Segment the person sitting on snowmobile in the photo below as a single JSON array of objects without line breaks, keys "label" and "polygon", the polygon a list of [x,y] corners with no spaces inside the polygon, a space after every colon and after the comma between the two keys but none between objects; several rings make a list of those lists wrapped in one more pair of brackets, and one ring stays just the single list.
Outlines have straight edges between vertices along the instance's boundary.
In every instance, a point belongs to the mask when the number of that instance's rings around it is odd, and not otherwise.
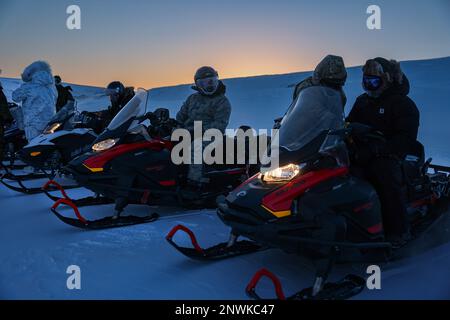
[{"label": "person sitting on snowmobile", "polygon": [[[312,75],[297,84],[294,89],[292,101],[285,115],[296,105],[297,99],[302,91],[310,87],[320,85],[332,88],[338,91],[341,97],[343,109],[346,104],[347,100],[343,87],[347,78],[347,74],[343,60],[341,57],[329,55],[324,58],[316,67]],[[273,129],[279,129],[281,125],[281,122],[284,116],[274,120],[275,122]]]},{"label": "person sitting on snowmobile", "polygon": [[71,92],[72,90],[73,89],[69,86],[63,86],[61,77],[59,75],[55,75],[57,76],[54,76],[55,84],[58,94],[56,105],[56,112],[58,112],[70,101],[74,102],[75,100]]},{"label": "person sitting on snowmobile", "polygon": [[101,133],[108,125],[112,120],[127,103],[134,97],[135,93],[133,87],[125,87],[122,82],[118,81],[112,81],[106,88],[106,93],[110,98],[111,105],[107,109],[95,112],[89,112],[85,111],[81,114],[90,117],[88,125],[89,127],[93,128],[96,133]]},{"label": "person sitting on snowmobile", "polygon": [[[231,105],[228,99],[225,95],[226,89],[225,85],[219,79],[218,73],[214,68],[207,66],[203,66],[197,70],[194,77],[195,85],[191,88],[197,92],[189,96],[180,109],[176,116],[176,120],[180,123],[180,126],[190,131],[193,138],[194,125],[194,121],[201,121],[203,133],[209,129],[217,129],[224,133],[229,121],[231,113]],[[203,164],[191,164],[189,168],[188,177],[188,183],[194,186],[200,186],[208,182],[203,176]]]},{"label": "person sitting on snowmobile", "polygon": [[24,83],[12,93],[12,99],[16,102],[21,104],[21,110],[23,117],[23,124],[26,138],[28,142],[43,132],[43,131],[56,112],[55,104],[56,106],[57,91],[54,82],[50,65],[46,62],[42,61],[37,61],[26,67],[22,75],[22,79]]},{"label": "person sitting on snowmobile", "polygon": [[0,84],[0,160],[1,162],[3,157],[4,143],[4,129],[5,125],[9,125],[13,120],[13,118],[9,110],[8,103],[7,99],[3,91],[3,88],[1,82]]},{"label": "person sitting on snowmobile", "polygon": [[378,57],[367,61],[363,68],[363,88],[367,92],[358,97],[347,119],[348,123],[355,122],[365,124],[382,133],[386,139],[385,143],[374,143],[357,146],[355,164],[363,169],[363,173],[375,187],[379,195],[382,206],[384,228],[387,238],[396,246],[401,246],[407,242],[410,237],[409,228],[407,220],[407,211],[402,189],[404,184],[402,170],[402,161],[406,155],[416,150],[420,114],[415,104],[408,96],[410,86],[407,78],[402,71],[398,62]]}]

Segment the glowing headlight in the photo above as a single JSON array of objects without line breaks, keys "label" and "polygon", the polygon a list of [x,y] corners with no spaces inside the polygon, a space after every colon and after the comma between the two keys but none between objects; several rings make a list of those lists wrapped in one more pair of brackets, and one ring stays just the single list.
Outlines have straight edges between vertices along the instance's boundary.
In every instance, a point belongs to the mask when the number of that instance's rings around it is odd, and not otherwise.
[{"label": "glowing headlight", "polygon": [[262,179],[266,182],[275,182],[288,181],[292,179],[300,173],[301,169],[302,168],[298,165],[292,164],[288,164],[288,165],[272,170],[268,172],[264,173]]},{"label": "glowing headlight", "polygon": [[97,152],[104,151],[109,149],[115,145],[119,139],[107,139],[93,145],[92,148],[93,151]]},{"label": "glowing headlight", "polygon": [[55,123],[50,125],[45,129],[44,134],[51,134],[55,132],[61,125],[61,123]]}]

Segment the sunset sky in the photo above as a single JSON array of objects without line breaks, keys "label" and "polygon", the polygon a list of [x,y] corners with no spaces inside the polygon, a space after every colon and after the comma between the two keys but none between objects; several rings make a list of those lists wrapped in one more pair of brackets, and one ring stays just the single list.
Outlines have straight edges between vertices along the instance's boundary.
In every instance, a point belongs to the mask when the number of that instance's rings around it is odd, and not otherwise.
[{"label": "sunset sky", "polygon": [[[19,77],[24,67],[34,60],[45,59],[51,64],[55,73],[60,74],[66,82],[103,86],[112,80],[122,80],[125,84],[149,88],[190,82],[197,67],[204,65],[214,65],[222,78],[267,74],[284,73],[309,70],[327,53],[342,55],[347,65],[360,65],[368,58],[378,56],[406,60],[450,56],[450,0],[435,0],[425,1],[403,0],[372,1],[356,0],[337,1],[333,0],[222,0],[218,1],[180,0],[37,0],[0,0],[0,67],[3,77]],[[67,30],[66,25],[66,7],[75,3],[81,7],[82,30]],[[366,8],[372,4],[380,5],[382,15],[382,30],[368,30],[366,26]]]}]

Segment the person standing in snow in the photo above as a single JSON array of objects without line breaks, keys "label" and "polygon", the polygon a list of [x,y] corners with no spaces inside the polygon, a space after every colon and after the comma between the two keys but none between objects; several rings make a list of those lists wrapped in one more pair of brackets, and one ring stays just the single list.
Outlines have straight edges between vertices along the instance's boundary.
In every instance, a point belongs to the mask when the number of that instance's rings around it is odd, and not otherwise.
[{"label": "person standing in snow", "polygon": [[22,79],[24,83],[12,93],[12,99],[16,102],[21,104],[21,109],[23,116],[23,122],[26,139],[30,141],[41,133],[45,128],[48,123],[56,113],[55,104],[56,106],[57,93],[50,65],[44,61],[37,61],[26,67],[22,74]]},{"label": "person standing in snow", "polygon": [[381,143],[365,144],[358,147],[356,163],[363,168],[365,174],[375,187],[379,195],[382,206],[384,229],[388,240],[396,246],[401,246],[407,242],[410,237],[407,219],[407,212],[402,190],[403,186],[402,162],[407,154],[416,154],[421,152],[417,150],[417,139],[420,115],[415,103],[408,96],[410,86],[407,78],[402,71],[398,62],[378,57],[367,61],[363,68],[363,86],[366,93],[358,97],[347,119],[348,122],[355,122],[367,125],[384,134],[387,142]]},{"label": "person standing in snow", "polygon": [[[203,133],[209,129],[217,129],[224,133],[229,121],[231,113],[231,105],[228,99],[225,95],[226,89],[225,85],[219,79],[218,72],[213,68],[209,66],[205,66],[198,69],[194,76],[195,85],[191,88],[197,92],[189,96],[180,109],[176,116],[176,119],[182,127],[190,131],[192,138],[194,129],[194,121],[201,121]],[[188,177],[188,184],[199,187],[208,182],[203,176],[203,164],[191,164],[189,168]]]},{"label": "person standing in snow", "polygon": [[59,75],[55,75],[57,76],[54,76],[55,84],[58,94],[56,105],[56,112],[58,112],[69,102],[74,102],[75,100],[71,92],[72,88],[69,86],[63,86],[61,77]]},{"label": "person standing in snow", "polygon": [[8,103],[7,99],[3,91],[3,87],[0,81],[0,160],[1,162],[3,157],[4,143],[4,126],[12,122],[13,120],[12,116],[9,110]]}]

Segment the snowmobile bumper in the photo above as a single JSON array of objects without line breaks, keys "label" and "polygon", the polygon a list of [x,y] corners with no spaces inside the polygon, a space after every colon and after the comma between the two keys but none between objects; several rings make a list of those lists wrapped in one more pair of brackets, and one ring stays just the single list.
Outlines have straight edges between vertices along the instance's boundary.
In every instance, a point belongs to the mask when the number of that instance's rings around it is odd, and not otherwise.
[{"label": "snowmobile bumper", "polygon": [[[357,242],[359,243],[340,241],[336,238],[329,238],[330,233],[339,235],[346,227],[344,220],[336,216],[334,220],[330,218],[330,224],[324,228],[315,223],[307,222],[297,222],[290,220],[278,220],[266,221],[259,219],[249,210],[233,208],[227,201],[225,197],[219,197],[217,204],[217,213],[220,219],[227,225],[231,227],[234,234],[245,236],[261,244],[272,247],[278,247],[289,253],[297,253],[315,259],[327,258],[331,248],[349,249],[355,251],[373,249],[378,252],[375,256],[369,257],[364,257],[363,261],[370,261],[379,259],[380,254],[384,255],[385,250],[390,250],[392,246],[387,242]],[[344,260],[357,261],[361,258],[359,255],[349,257],[347,254]]]}]

